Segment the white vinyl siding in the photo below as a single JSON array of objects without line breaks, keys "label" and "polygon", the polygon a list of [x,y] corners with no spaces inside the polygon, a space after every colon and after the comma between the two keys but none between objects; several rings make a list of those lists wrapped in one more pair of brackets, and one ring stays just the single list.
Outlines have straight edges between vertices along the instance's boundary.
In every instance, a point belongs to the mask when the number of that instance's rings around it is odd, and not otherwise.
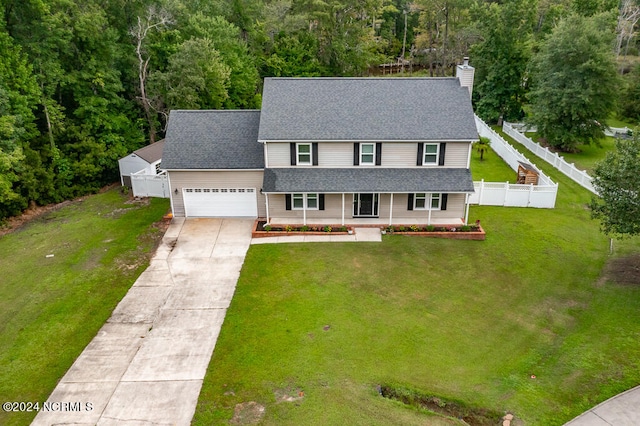
[{"label": "white vinyl siding", "polygon": [[[382,142],[381,168],[416,168],[417,142]],[[318,142],[318,167],[334,168],[357,167],[353,165],[353,142]],[[291,167],[290,143],[273,142],[266,144],[267,163],[269,168],[284,167]],[[446,148],[445,162],[444,167],[461,168],[467,168],[467,162],[470,143],[462,142],[448,142]],[[375,142],[364,142],[373,144],[375,154]]]},{"label": "white vinyl siding", "polygon": [[417,143],[393,142],[395,143],[382,143],[382,160],[381,167],[394,168],[398,167],[402,168],[407,167],[416,167]]},{"label": "white vinyl siding", "polygon": [[444,167],[457,168],[467,168],[467,164],[469,152],[470,143],[447,143],[446,147],[445,162]]},{"label": "white vinyl siding", "polygon": [[268,167],[291,167],[291,162],[290,143],[266,143],[266,155]]},{"label": "white vinyl siding", "polygon": [[[431,214],[432,221],[436,221],[442,223],[446,223],[447,217],[452,219],[451,223],[455,223],[455,220],[463,219],[465,215],[465,194],[454,194],[450,193],[447,197],[447,203],[446,210],[438,210],[432,209]],[[393,217],[394,223],[401,223],[403,218],[412,219],[423,218],[427,218],[429,212],[428,209],[424,210],[407,210],[408,198],[408,194],[394,194],[394,198]]]},{"label": "white vinyl siding", "polygon": [[[169,171],[169,178],[171,186],[171,193],[173,213],[175,217],[185,217],[185,211],[183,193],[183,189],[209,188],[215,188],[219,189],[224,188],[232,189],[237,188],[255,188],[255,194],[257,198],[258,216],[262,217],[266,216],[266,207],[264,195],[259,192],[262,187],[263,175],[263,171],[197,171]],[[176,188],[178,191],[177,195],[175,192]]]}]

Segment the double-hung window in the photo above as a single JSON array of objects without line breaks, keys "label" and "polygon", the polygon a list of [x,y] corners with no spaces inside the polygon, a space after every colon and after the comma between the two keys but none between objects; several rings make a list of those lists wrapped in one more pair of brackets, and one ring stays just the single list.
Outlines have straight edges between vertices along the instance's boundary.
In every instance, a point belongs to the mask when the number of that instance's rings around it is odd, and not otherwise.
[{"label": "double-hung window", "polygon": [[413,194],[408,194],[408,210],[446,210],[447,198],[447,194],[437,193],[417,193]]},{"label": "double-hung window", "polygon": [[439,161],[439,148],[440,144],[436,143],[425,143],[423,153],[423,165],[438,165]]},{"label": "double-hung window", "polygon": [[296,143],[296,156],[298,165],[312,165],[312,145],[309,143]]},{"label": "double-hung window", "polygon": [[425,210],[427,209],[428,195],[425,193],[416,193],[414,197],[414,210]]},{"label": "double-hung window", "polygon": [[360,165],[375,165],[375,151],[376,151],[374,143],[360,143]]},{"label": "double-hung window", "polygon": [[318,210],[318,193],[302,194],[298,194],[294,193],[292,196],[292,206],[293,210],[300,210],[304,209],[309,210]]}]

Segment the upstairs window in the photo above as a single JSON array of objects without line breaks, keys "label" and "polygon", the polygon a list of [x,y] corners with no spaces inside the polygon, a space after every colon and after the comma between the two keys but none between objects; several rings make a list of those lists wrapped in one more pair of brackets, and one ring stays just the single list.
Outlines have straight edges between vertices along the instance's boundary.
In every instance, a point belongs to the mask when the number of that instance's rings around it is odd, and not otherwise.
[{"label": "upstairs window", "polygon": [[439,144],[435,144],[425,143],[424,146],[424,150],[423,165],[437,165],[439,156]]},{"label": "upstairs window", "polygon": [[295,143],[291,142],[290,145],[290,166],[303,165],[309,165],[318,166],[318,143]]},{"label": "upstairs window", "polygon": [[371,143],[361,143],[360,146],[361,151],[360,152],[360,165],[375,165],[375,144]]},{"label": "upstairs window", "polygon": [[435,165],[440,166],[444,166],[445,162],[445,153],[446,143],[418,143],[418,147],[417,166],[431,166]]},{"label": "upstairs window", "polygon": [[296,143],[297,155],[297,165],[312,165],[312,153],[311,144],[307,143]]}]

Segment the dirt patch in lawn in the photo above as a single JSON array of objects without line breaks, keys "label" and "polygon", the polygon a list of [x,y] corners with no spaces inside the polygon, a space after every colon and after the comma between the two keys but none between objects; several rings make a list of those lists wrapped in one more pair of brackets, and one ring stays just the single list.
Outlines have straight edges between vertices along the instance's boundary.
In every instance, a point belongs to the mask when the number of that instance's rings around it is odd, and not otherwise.
[{"label": "dirt patch in lawn", "polygon": [[378,386],[378,391],[380,395],[386,398],[399,401],[409,406],[427,410],[448,417],[456,418],[471,426],[494,426],[508,419],[509,426],[514,418],[513,415],[504,416],[497,412],[485,409],[470,407],[459,402],[446,400],[438,396],[431,395],[412,389],[387,385]]},{"label": "dirt patch in lawn", "polygon": [[241,403],[236,405],[234,411],[234,417],[230,420],[230,424],[237,425],[242,425],[255,424],[259,422],[264,415],[265,411],[265,407],[262,405],[254,401],[248,401],[250,402]]},{"label": "dirt patch in lawn", "polygon": [[640,254],[634,254],[634,255],[623,257],[610,259],[605,266],[604,271],[599,283],[601,285],[607,282],[610,282],[622,285],[640,286]]}]

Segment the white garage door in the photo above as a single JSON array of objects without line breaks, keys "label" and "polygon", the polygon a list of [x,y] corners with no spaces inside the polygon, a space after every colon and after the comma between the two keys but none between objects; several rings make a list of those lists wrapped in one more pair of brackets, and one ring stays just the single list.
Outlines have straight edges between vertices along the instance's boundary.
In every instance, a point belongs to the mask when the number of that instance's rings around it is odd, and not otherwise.
[{"label": "white garage door", "polygon": [[230,189],[226,188],[187,188],[183,190],[185,210],[185,215],[189,217],[257,217],[257,200],[255,188],[234,188]]}]

